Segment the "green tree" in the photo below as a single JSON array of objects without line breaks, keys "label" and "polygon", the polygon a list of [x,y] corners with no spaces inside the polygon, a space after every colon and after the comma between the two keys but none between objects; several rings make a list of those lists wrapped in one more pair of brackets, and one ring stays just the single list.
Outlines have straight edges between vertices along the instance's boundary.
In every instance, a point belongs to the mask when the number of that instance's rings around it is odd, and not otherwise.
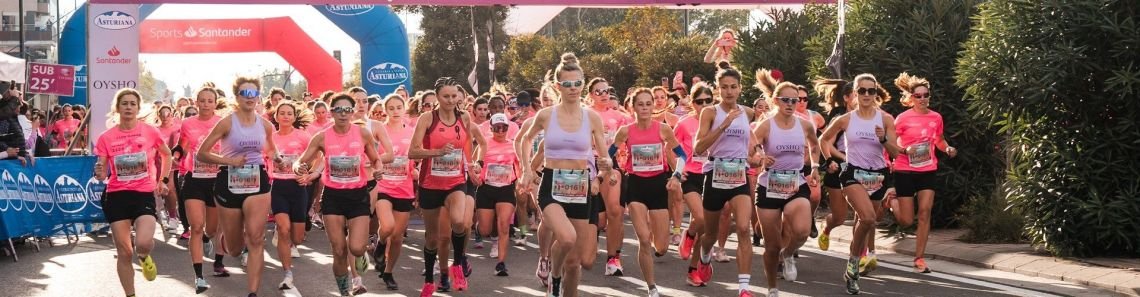
[{"label": "green tree", "polygon": [[[489,19],[494,24],[492,29],[495,45],[493,49],[497,56],[501,56],[509,41],[508,36],[502,28],[509,9],[502,6],[488,7],[484,6],[470,7],[438,6],[405,6],[396,8],[397,11],[406,10],[420,13],[426,21],[420,24],[424,33],[412,54],[412,66],[413,84],[419,86],[432,86],[437,78],[448,76],[453,77],[465,82],[475,63],[474,43],[479,42],[479,53],[480,92],[485,91],[491,86],[488,66],[486,37],[489,31],[486,24]],[[472,36],[473,25],[478,38]],[[469,86],[464,87],[470,91]]]},{"label": "green tree", "polygon": [[961,54],[957,71],[958,87],[963,88],[975,120],[991,124],[1009,138],[1009,144],[1004,147],[1010,158],[1004,186],[1008,191],[1006,196],[1014,206],[1024,212],[1030,239],[1056,255],[1095,256],[1140,255],[1140,199],[1140,160],[1136,156],[1140,135],[1136,122],[1140,117],[1140,64],[1140,53],[1137,49],[1140,39],[1140,2],[1129,0],[1059,1],[991,0],[982,4],[973,30]]},{"label": "green tree", "polygon": [[733,57],[735,65],[745,76],[742,85],[749,86],[741,96],[742,103],[751,104],[754,99],[760,97],[760,92],[753,86],[756,81],[754,71],[761,68],[778,69],[784,74],[784,80],[798,84],[808,85],[811,79],[808,75],[810,53],[804,50],[806,41],[820,34],[825,34],[824,27],[835,22],[835,5],[822,5],[808,4],[800,12],[788,9],[774,10],[769,13],[773,21],[762,20],[752,29],[740,32],[738,45],[734,50]]},{"label": "green tree", "polygon": [[[723,29],[728,28],[740,32],[746,29],[749,24],[750,15],[751,11],[746,9],[695,9],[693,10],[688,10],[689,23],[691,30],[688,32],[693,35],[700,35],[712,38],[718,35]],[[680,14],[684,15],[684,11]]]},{"label": "green tree", "polygon": [[549,37],[558,36],[584,31],[595,31],[619,23],[624,19],[627,9],[605,8],[566,8],[553,18],[536,33]]},{"label": "green tree", "polygon": [[639,49],[649,47],[657,41],[663,40],[677,36],[681,30],[676,13],[660,8],[650,7],[644,8],[629,9],[621,23],[606,27],[601,30],[603,36],[616,48],[624,48],[628,50]]},{"label": "green tree", "polygon": [[[545,52],[549,52],[553,43],[550,39],[540,35],[523,35],[512,38],[505,52],[498,62],[497,68],[502,69],[506,76],[504,83],[512,89],[519,90],[529,88],[537,88],[541,86],[541,81],[546,72],[553,67],[548,64],[542,64],[538,61],[551,60],[547,57],[538,56]],[[546,55],[553,55],[551,52]]]}]

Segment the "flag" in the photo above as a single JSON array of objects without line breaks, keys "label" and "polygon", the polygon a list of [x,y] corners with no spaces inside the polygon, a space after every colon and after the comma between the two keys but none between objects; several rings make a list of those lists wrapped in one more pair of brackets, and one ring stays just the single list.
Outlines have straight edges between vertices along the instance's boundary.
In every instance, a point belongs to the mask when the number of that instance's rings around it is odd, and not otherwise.
[{"label": "flag", "polygon": [[479,94],[478,80],[478,76],[479,52],[479,48],[477,34],[475,28],[474,7],[471,7],[471,33],[472,31],[471,39],[473,44],[474,50],[474,59],[473,68],[467,79],[472,88],[472,94]]},{"label": "flag", "polygon": [[490,81],[492,85],[495,83],[495,78],[494,74],[496,59],[495,61],[495,56],[493,42],[493,19],[489,18],[486,23],[487,28],[488,32],[486,37],[487,39],[489,73]]},{"label": "flag", "polygon": [[832,72],[834,78],[842,79],[843,75],[843,65],[845,61],[844,58],[843,50],[845,42],[845,12],[846,8],[844,0],[837,0],[837,7],[839,27],[831,55],[826,59],[825,63]]}]

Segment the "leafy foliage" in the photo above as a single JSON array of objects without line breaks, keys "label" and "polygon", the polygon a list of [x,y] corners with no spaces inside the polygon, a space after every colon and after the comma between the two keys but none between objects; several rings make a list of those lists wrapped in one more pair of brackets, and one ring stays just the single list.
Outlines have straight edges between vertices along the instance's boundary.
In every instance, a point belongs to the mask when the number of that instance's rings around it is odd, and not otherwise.
[{"label": "leafy foliage", "polygon": [[1140,161],[1137,157],[1140,134],[1137,124],[1140,112],[1137,96],[1140,92],[1140,25],[1140,2],[1129,0],[1056,0],[1052,1],[992,0],[981,5],[974,27],[958,65],[958,85],[966,90],[966,99],[977,120],[987,122],[1009,137],[1010,168],[1006,170],[1007,199],[1026,214],[1028,237],[1057,255],[1097,256],[1140,254],[1140,201],[1136,199],[1140,192]]},{"label": "leafy foliage", "polygon": [[[729,28],[739,32],[743,31],[749,24],[750,10],[742,9],[693,9],[688,11],[691,24],[689,33],[693,35],[712,36],[718,35],[722,29]],[[684,12],[680,13],[683,17]]]},{"label": "leafy foliage", "polygon": [[[734,65],[744,73],[743,85],[751,86],[756,83],[754,71],[761,68],[778,69],[784,74],[784,80],[807,86],[810,82],[808,72],[809,52],[804,50],[805,42],[819,34],[834,34],[835,31],[823,31],[824,26],[835,22],[835,5],[819,5],[809,4],[801,11],[794,11],[789,9],[773,10],[769,14],[773,21],[762,20],[755,28],[741,32],[739,46],[733,51]],[[740,98],[742,104],[749,104],[761,94],[756,88],[747,87]]]},{"label": "leafy foliage", "polygon": [[[464,82],[475,64],[474,42],[479,42],[479,57],[480,87],[485,92],[490,86],[488,73],[487,56],[488,47],[485,38],[489,32],[486,23],[490,19],[494,24],[492,29],[496,45],[493,50],[500,57],[508,44],[507,35],[502,26],[507,16],[508,8],[500,6],[487,7],[415,6],[396,7],[397,11],[407,10],[421,13],[426,21],[420,23],[424,32],[412,54],[412,73],[413,85],[429,89],[437,78],[447,76],[454,77]],[[478,35],[477,39],[472,36],[472,22]],[[469,90],[469,86],[464,87]]]}]

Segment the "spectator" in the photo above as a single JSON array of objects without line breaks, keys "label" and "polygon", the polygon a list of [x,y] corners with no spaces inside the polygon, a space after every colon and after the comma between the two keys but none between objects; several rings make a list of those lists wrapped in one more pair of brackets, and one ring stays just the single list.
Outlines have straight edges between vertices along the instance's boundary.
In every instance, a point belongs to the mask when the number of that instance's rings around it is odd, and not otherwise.
[{"label": "spectator", "polygon": [[78,130],[79,120],[75,119],[73,115],[73,107],[69,104],[64,104],[61,109],[60,118],[59,120],[52,124],[50,131],[54,136],[56,144],[56,148],[67,148],[70,140]]},{"label": "spectator", "polygon": [[9,91],[0,101],[0,159],[14,160],[16,159],[20,160],[22,164],[30,166],[34,165],[34,161],[28,153],[23,132],[18,119],[18,114],[20,103],[20,98],[13,95]]}]

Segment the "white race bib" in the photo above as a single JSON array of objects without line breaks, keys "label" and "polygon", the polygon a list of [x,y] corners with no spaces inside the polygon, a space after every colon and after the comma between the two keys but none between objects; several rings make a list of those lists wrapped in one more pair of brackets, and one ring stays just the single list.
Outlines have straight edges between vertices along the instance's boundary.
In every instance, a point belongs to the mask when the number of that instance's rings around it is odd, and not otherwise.
[{"label": "white race bib", "polygon": [[457,177],[461,175],[462,163],[462,150],[453,150],[449,153],[439,157],[435,157],[431,159],[430,175],[438,177]]},{"label": "white race bib", "polygon": [[221,171],[218,165],[204,162],[201,162],[195,158],[193,160],[193,166],[191,174],[191,177],[196,178],[216,178],[218,173]]},{"label": "white race bib", "polygon": [[255,165],[247,165],[239,167],[230,167],[227,169],[228,177],[228,187],[231,193],[236,194],[249,194],[258,192],[260,189],[260,167]]},{"label": "white race bib", "polygon": [[662,160],[662,144],[657,143],[655,144],[632,145],[630,149],[630,153],[633,172],[646,172],[659,171],[665,169]]},{"label": "white race bib", "polygon": [[909,163],[910,167],[915,168],[923,167],[931,165],[933,162],[931,155],[930,146],[930,142],[921,142],[916,144],[912,145],[912,153],[908,154]]},{"label": "white race bib", "polygon": [[546,177],[552,179],[551,186],[551,191],[553,199],[562,203],[583,204],[587,203],[589,184],[588,170],[568,170],[554,169],[553,173]]},{"label": "white race bib", "polygon": [[713,165],[711,186],[718,189],[733,189],[745,185],[747,182],[746,172],[747,166],[744,159],[718,159],[713,160]]},{"label": "white race bib", "polygon": [[127,153],[113,157],[118,181],[124,182],[138,180],[148,176],[147,169],[147,156],[146,152],[140,152],[136,153]]},{"label": "white race bib", "polygon": [[778,199],[787,199],[793,196],[797,191],[801,183],[800,180],[801,175],[799,171],[793,170],[770,170],[767,172],[768,183],[766,186],[766,197]]},{"label": "white race bib", "polygon": [[338,183],[354,183],[360,181],[360,156],[335,156],[333,157],[329,157],[330,181]]},{"label": "white race bib", "polygon": [[485,179],[485,184],[496,187],[504,187],[509,185],[514,182],[513,174],[514,169],[513,166],[506,164],[488,163]]},{"label": "white race bib", "polygon": [[866,171],[859,169],[855,169],[853,175],[855,180],[859,182],[865,189],[870,196],[882,188],[885,175],[881,173],[872,171]]},{"label": "white race bib", "polygon": [[292,179],[296,178],[296,174],[292,171],[291,165],[298,159],[299,155],[281,155],[280,158],[284,166],[278,166],[275,164],[273,173],[274,173],[275,178],[282,179]]},{"label": "white race bib", "polygon": [[389,164],[384,164],[382,170],[381,179],[387,181],[405,181],[408,177],[408,165],[409,159],[405,156],[399,156],[394,158],[393,162]]}]

